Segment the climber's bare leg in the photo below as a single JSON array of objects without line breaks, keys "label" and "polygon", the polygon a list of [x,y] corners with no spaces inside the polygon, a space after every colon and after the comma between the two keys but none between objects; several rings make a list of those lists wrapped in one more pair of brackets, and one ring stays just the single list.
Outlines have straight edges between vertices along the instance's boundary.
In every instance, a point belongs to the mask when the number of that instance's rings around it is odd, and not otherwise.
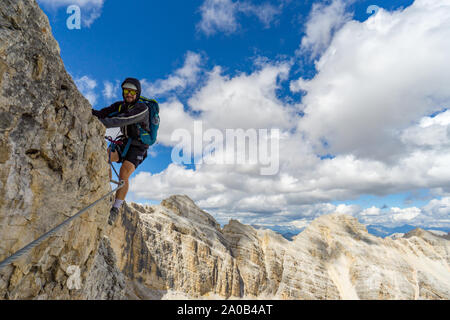
[{"label": "climber's bare leg", "polygon": [[136,169],[134,164],[127,160],[124,160],[124,161],[120,169],[119,178],[124,181],[124,186],[116,192],[116,199],[120,200],[124,200],[128,191],[129,185],[129,178],[131,175],[135,170]]}]

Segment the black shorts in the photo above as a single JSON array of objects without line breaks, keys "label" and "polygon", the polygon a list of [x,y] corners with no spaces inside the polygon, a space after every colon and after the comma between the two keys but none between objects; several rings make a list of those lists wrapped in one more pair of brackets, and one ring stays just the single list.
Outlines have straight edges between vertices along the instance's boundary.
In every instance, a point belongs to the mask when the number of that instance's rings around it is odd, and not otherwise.
[{"label": "black shorts", "polygon": [[116,151],[118,152],[119,158],[119,163],[123,163],[124,159],[134,164],[136,170],[138,166],[144,161],[147,156],[147,149],[136,146],[130,145],[130,146],[127,153],[126,153],[125,157],[122,157],[122,151],[124,147],[125,149],[126,143],[126,139],[123,144],[116,147]]}]

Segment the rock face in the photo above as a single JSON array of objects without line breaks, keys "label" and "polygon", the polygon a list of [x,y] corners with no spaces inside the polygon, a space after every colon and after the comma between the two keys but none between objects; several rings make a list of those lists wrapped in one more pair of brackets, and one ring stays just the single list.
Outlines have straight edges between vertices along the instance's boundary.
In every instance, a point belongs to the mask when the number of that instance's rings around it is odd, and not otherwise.
[{"label": "rock face", "polygon": [[130,290],[139,298],[192,298],[196,299],[211,298],[251,299],[255,298],[274,299],[450,299],[450,242],[444,238],[423,230],[417,229],[396,240],[388,238],[382,239],[369,234],[363,225],[351,216],[336,214],[324,216],[317,219],[291,241],[270,230],[255,229],[232,219],[222,230],[211,216],[199,208],[186,196],[177,195],[169,198],[154,206],[126,205],[110,234],[111,245],[117,257],[117,266],[128,277]]},{"label": "rock face", "polygon": [[[52,35],[48,20],[34,0],[1,0],[0,5],[0,205],[0,260],[2,260],[109,191],[107,158],[103,151],[106,146],[103,137],[105,129],[98,120],[91,117],[91,105],[78,91],[70,76],[66,72],[59,54],[59,47]],[[37,298],[60,299],[84,298],[75,290],[69,290],[66,283],[71,275],[67,270],[78,267],[82,279],[87,278],[99,246],[100,235],[108,215],[108,203],[105,201],[13,264],[0,271],[0,298],[15,299]]]}]

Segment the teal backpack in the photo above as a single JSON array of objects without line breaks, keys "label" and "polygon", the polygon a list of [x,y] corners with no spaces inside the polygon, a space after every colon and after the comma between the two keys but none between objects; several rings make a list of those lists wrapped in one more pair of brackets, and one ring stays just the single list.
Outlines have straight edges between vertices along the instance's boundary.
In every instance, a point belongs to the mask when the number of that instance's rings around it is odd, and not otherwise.
[{"label": "teal backpack", "polygon": [[146,98],[141,96],[138,102],[144,103],[148,107],[149,113],[149,127],[150,131],[149,132],[144,129],[138,124],[137,126],[139,130],[140,138],[143,143],[148,145],[152,145],[156,142],[157,134],[159,127],[160,120],[159,115],[159,106],[156,100]]}]

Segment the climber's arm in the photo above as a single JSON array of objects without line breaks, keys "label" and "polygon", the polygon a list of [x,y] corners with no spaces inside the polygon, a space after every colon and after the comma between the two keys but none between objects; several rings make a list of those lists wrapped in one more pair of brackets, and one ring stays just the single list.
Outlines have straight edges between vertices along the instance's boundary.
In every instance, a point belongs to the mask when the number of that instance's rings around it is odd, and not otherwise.
[{"label": "climber's arm", "polygon": [[96,110],[92,109],[92,114],[100,119],[103,119],[107,117],[112,113],[117,112],[121,103],[122,102],[116,102],[111,105],[107,107],[100,110]]},{"label": "climber's arm", "polygon": [[120,127],[129,125],[134,123],[138,123],[145,122],[148,117],[148,109],[146,105],[142,104],[136,104],[135,107],[128,111],[111,117],[100,119],[100,121],[104,124],[106,128]]}]

